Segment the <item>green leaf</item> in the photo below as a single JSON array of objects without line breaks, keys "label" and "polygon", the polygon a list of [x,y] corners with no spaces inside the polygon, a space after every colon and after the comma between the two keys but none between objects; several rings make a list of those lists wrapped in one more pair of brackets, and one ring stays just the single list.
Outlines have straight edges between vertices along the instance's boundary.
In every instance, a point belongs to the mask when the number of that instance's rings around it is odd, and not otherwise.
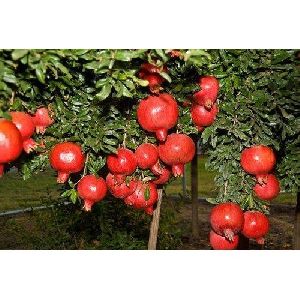
[{"label": "green leaf", "polygon": [[172,80],[170,76],[166,73],[164,72],[160,72],[160,75],[170,83],[172,82]]},{"label": "green leaf", "polygon": [[120,50],[116,52],[114,56],[115,59],[121,61],[131,61],[132,57],[132,55],[130,51],[124,50]]},{"label": "green leaf", "polygon": [[150,198],[150,189],[148,183],[144,191],[144,197],[147,202]]},{"label": "green leaf", "polygon": [[44,74],[42,69],[39,65],[35,70],[36,75],[38,80],[42,83],[45,83],[45,74]]},{"label": "green leaf", "polygon": [[30,50],[22,49],[17,49],[13,51],[12,54],[12,58],[13,60],[17,60],[25,56],[29,51]]},{"label": "green leaf", "polygon": [[102,88],[100,92],[96,94],[96,98],[100,101],[103,101],[104,100],[110,95],[112,86],[110,83],[106,83]]}]

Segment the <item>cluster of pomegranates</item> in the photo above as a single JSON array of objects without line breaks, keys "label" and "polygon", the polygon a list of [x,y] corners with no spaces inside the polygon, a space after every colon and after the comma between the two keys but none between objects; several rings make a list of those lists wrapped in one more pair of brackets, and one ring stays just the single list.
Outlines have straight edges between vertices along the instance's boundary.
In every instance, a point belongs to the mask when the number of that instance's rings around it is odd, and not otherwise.
[{"label": "cluster of pomegranates", "polygon": [[237,248],[239,241],[239,233],[250,239],[255,239],[257,243],[264,244],[264,236],[269,232],[269,220],[264,214],[258,211],[249,211],[243,212],[239,205],[231,202],[227,202],[215,206],[211,211],[210,220],[212,229],[210,232],[209,240],[212,248],[216,250],[232,250]]},{"label": "cluster of pomegranates", "polygon": [[253,189],[254,194],[261,200],[270,201],[277,197],[280,191],[280,185],[278,180],[275,175],[271,173],[275,166],[276,162],[276,158],[273,150],[269,147],[262,145],[257,145],[244,149],[241,154],[241,165],[245,172],[255,176],[256,180],[256,183]]},{"label": "cluster of pomegranates", "polygon": [[54,121],[50,116],[48,109],[44,107],[38,109],[33,116],[28,113],[19,111],[15,112],[10,112],[11,120],[3,119],[5,118],[0,119],[0,178],[3,174],[4,170],[4,164],[10,163],[18,158],[21,154],[23,150],[27,153],[29,153],[35,149],[38,145],[33,139],[34,132],[44,134],[46,127],[50,126]]},{"label": "cluster of pomegranates", "polygon": [[[260,244],[264,244],[264,237],[267,233],[269,229],[269,220],[264,214],[258,211],[246,211],[244,214],[238,204],[231,203],[224,203],[213,208],[210,219],[212,228],[210,235],[210,242],[213,249],[234,249],[237,247],[239,239],[238,233],[240,232],[246,237],[250,239],[255,239]],[[255,145],[243,150],[241,154],[241,165],[244,171],[255,176],[257,182],[253,188],[254,194],[261,200],[269,201],[277,197],[280,191],[280,185],[278,180],[275,175],[270,173],[274,169],[276,162],[276,158],[274,152],[271,148],[264,145]]]}]

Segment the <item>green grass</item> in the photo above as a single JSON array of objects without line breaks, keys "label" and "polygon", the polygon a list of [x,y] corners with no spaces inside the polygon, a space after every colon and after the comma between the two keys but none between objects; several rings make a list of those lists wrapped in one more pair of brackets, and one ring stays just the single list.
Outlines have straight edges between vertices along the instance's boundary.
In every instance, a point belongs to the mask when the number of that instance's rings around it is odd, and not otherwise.
[{"label": "green grass", "polygon": [[[61,186],[56,183],[56,174],[52,170],[48,170],[35,176],[24,182],[22,178],[17,172],[10,172],[5,174],[0,180],[0,211],[36,206],[50,202],[57,201],[60,193],[59,189]],[[200,156],[198,163],[198,181],[199,197],[210,198],[217,196],[217,190],[214,183],[214,179],[215,173],[205,169],[206,157]],[[295,204],[296,198],[296,193],[282,193],[271,203],[278,204],[286,204],[291,205]],[[182,179],[180,178],[172,181],[166,188],[167,195],[182,195]],[[190,193],[191,187],[191,182],[190,163],[186,167],[186,172],[187,192]]]},{"label": "green grass", "polygon": [[4,175],[0,180],[0,211],[4,211],[12,209],[24,208],[26,207],[37,206],[46,202],[51,201],[57,201],[59,194],[59,190],[60,186],[56,182],[56,178],[55,174],[52,170],[48,170],[44,172],[36,175],[25,181],[24,181],[19,173],[15,172],[9,172]]}]

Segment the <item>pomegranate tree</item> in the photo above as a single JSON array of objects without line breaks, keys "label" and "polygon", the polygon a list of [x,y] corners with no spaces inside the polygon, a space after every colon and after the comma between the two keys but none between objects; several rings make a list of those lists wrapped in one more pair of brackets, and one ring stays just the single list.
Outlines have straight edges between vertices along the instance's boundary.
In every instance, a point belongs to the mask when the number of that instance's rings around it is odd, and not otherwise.
[{"label": "pomegranate tree", "polygon": [[82,150],[81,146],[77,144],[70,142],[64,142],[58,144],[53,147],[49,155],[50,165],[51,163],[52,168],[58,171],[58,175],[57,180],[58,183],[65,183],[68,179],[71,173],[76,173],[81,171],[84,167],[85,157]]},{"label": "pomegranate tree", "polygon": [[166,142],[163,144],[159,145],[158,150],[160,159],[166,164],[172,167],[172,172],[175,177],[183,175],[184,169],[184,164],[185,164],[191,161],[195,154],[196,148],[194,143],[192,139],[188,136],[184,134],[174,134],[176,133],[168,135]]},{"label": "pomegranate tree", "polygon": [[154,132],[158,140],[162,142],[166,140],[168,129],[170,129],[176,125],[178,119],[179,109],[176,100],[169,94],[164,93],[157,96],[150,96],[140,102],[137,109],[137,115],[138,121],[142,128],[149,132]]}]

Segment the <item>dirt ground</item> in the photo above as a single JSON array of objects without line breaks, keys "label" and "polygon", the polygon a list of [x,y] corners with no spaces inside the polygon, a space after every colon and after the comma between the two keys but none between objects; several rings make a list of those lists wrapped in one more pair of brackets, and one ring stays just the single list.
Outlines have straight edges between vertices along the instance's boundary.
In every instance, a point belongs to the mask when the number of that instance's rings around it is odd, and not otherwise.
[{"label": "dirt ground", "polygon": [[[266,238],[265,245],[263,246],[258,245],[255,241],[250,241],[249,250],[255,250],[263,249],[268,250],[284,250],[293,249],[294,211],[295,207],[291,205],[283,205],[275,204],[271,206],[270,217],[270,231]],[[199,229],[200,237],[198,241],[193,241],[187,236],[183,236],[183,245],[180,249],[184,250],[211,249],[208,239],[209,231],[210,231],[209,218],[210,210],[214,206],[206,202],[201,201],[199,208]],[[179,225],[186,227],[190,226],[191,214],[191,204],[187,204],[182,207],[180,212],[181,218]]]}]

